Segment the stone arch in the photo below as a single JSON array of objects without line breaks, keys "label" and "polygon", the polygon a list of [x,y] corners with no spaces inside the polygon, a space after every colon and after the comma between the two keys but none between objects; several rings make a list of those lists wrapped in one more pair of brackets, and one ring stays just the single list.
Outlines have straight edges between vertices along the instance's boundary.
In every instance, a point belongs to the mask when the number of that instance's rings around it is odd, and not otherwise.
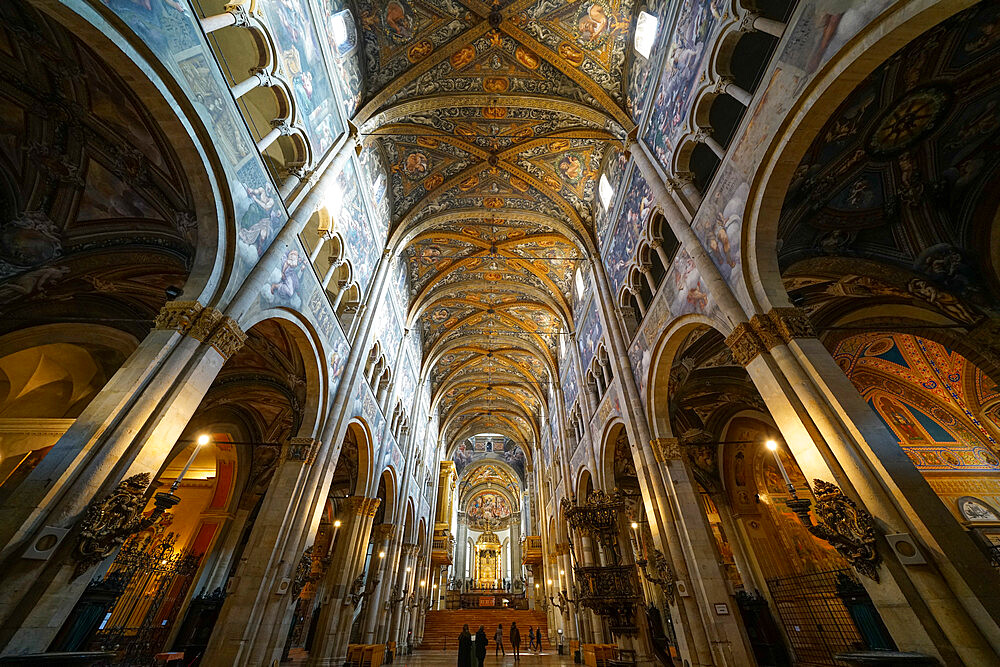
[{"label": "stone arch", "polygon": [[789,110],[780,126],[782,130],[774,135],[756,173],[751,177],[742,233],[744,283],[751,286],[750,299],[760,312],[790,305],[778,266],[776,244],[779,219],[785,196],[798,165],[824,125],[861,81],[893,56],[900,48],[928,30],[966,7],[966,3],[940,3],[929,9],[909,3],[894,6],[879,15],[857,36],[838,52],[813,76],[806,93],[797,96],[795,105]]},{"label": "stone arch", "polygon": [[711,328],[725,336],[729,333],[723,324],[714,319],[698,314],[689,314],[674,320],[649,351],[651,361],[642,365],[645,370],[639,382],[641,392],[645,391],[646,408],[650,418],[654,437],[660,438],[673,436],[666,404],[662,399],[670,387],[672,368],[678,351],[692,332],[700,328]]},{"label": "stone arch", "polygon": [[381,512],[383,518],[381,523],[395,523],[399,508],[396,507],[399,486],[398,479],[398,474],[392,465],[388,465],[383,470],[379,478],[379,490],[383,490],[385,495],[383,502],[380,508],[384,507],[384,512]]},{"label": "stone arch", "polygon": [[297,346],[304,364],[305,379],[306,385],[305,402],[302,406],[303,415],[309,418],[304,419],[295,437],[314,437],[320,428],[324,412],[326,408],[324,398],[328,392],[327,387],[326,360],[331,350],[326,350],[324,343],[310,322],[298,312],[284,308],[272,308],[253,313],[242,324],[248,332],[259,323],[269,321],[279,322]]}]

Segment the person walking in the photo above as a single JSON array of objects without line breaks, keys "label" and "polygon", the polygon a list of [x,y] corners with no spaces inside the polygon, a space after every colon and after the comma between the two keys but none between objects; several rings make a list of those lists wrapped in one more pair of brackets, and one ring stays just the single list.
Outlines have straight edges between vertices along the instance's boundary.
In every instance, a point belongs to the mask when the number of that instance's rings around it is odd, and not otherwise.
[{"label": "person walking", "polygon": [[475,636],[475,655],[478,664],[477,667],[483,667],[486,655],[487,640],[487,636],[485,632],[484,625],[481,625],[478,630]]},{"label": "person walking", "polygon": [[520,638],[520,634],[515,622],[512,622],[510,630],[510,641],[513,648],[514,657],[515,661],[519,661],[520,657],[519,654]]},{"label": "person walking", "polygon": [[472,636],[470,632],[468,624],[465,624],[461,633],[458,638],[458,654],[457,667],[474,667],[472,655]]},{"label": "person walking", "polygon": [[534,646],[534,631],[533,626],[529,626],[529,630],[528,637],[529,635],[528,648],[529,651],[533,650]]},{"label": "person walking", "polygon": [[503,644],[503,628],[502,624],[498,624],[498,627],[495,633],[494,639],[496,644],[495,655],[505,655],[505,652]]}]

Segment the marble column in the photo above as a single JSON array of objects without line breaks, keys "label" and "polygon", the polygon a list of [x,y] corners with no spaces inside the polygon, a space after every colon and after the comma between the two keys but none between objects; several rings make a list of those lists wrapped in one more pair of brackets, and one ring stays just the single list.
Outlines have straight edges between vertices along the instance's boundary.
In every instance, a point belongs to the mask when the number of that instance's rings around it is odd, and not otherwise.
[{"label": "marble column", "polygon": [[389,588],[387,581],[392,573],[387,572],[388,552],[391,538],[396,528],[393,524],[379,524],[372,529],[372,545],[371,557],[368,568],[366,596],[362,612],[362,639],[361,643],[372,644],[376,643],[376,628],[382,612],[382,604]]},{"label": "marble column", "polygon": [[459,579],[464,583],[467,577],[466,572],[468,565],[467,561],[468,557],[468,518],[464,511],[459,510],[457,513],[457,525],[455,551],[454,560],[455,566],[453,575]]}]

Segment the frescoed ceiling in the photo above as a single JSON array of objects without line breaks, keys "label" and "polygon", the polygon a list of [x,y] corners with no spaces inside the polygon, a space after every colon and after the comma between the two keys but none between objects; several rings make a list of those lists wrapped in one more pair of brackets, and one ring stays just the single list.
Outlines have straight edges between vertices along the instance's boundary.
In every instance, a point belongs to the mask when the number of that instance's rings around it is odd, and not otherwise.
[{"label": "frescoed ceiling", "polygon": [[575,330],[572,308],[574,275],[581,262],[594,254],[596,243],[592,211],[600,165],[636,126],[626,104],[628,79],[626,68],[635,9],[633,0],[505,0],[493,4],[479,0],[364,0],[358,3],[360,32],[368,77],[355,123],[368,145],[386,157],[388,199],[392,200],[390,237],[406,239],[402,257],[407,262],[412,294],[406,326],[419,326],[423,334],[424,372],[431,381],[432,399],[448,441],[479,431],[500,432],[519,442],[535,442],[550,383],[558,378],[557,352],[561,337]]}]

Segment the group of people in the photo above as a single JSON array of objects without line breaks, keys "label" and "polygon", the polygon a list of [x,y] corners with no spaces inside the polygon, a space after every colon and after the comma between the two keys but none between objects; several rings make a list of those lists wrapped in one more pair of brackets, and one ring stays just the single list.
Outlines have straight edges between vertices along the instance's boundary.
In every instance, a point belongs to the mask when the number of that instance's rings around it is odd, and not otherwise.
[{"label": "group of people", "polygon": [[[470,633],[469,624],[465,624],[458,640],[458,667],[483,667],[486,655],[486,649],[488,642],[487,635],[482,624],[474,636]],[[521,640],[520,631],[514,622],[510,625],[509,638],[515,661],[520,660],[520,646]],[[529,637],[528,650],[541,651],[542,632],[540,627],[537,631],[529,625]],[[495,649],[495,655],[505,655],[503,625],[499,624],[494,635]]]}]

